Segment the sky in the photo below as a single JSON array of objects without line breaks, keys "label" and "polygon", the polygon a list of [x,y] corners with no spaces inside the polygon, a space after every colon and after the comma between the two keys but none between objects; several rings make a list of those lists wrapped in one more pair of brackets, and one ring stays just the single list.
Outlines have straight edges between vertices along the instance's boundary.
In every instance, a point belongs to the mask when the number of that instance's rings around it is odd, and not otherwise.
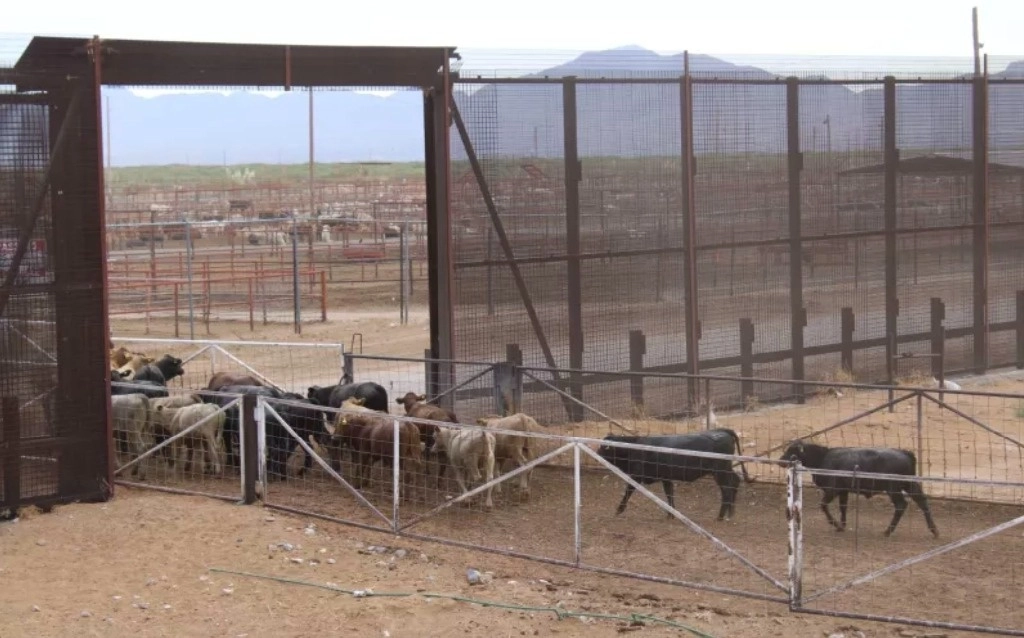
[{"label": "sky", "polygon": [[1024,0],[860,0],[842,3],[826,0],[790,0],[784,3],[756,1],[631,0],[627,3],[563,2],[531,0],[491,3],[482,0],[339,2],[316,0],[221,2],[186,0],[151,5],[135,0],[48,0],[44,2],[11,2],[4,7],[0,36],[0,60],[16,58],[18,37],[30,34],[86,36],[117,38],[338,45],[407,45],[456,46],[467,54],[467,68],[525,70],[543,68],[570,59],[576,52],[636,45],[667,54],[687,50],[741,62],[752,58],[783,63],[788,56],[925,57],[958,58],[962,64],[971,58],[971,7],[978,6],[983,52],[996,56],[1024,57]]}]

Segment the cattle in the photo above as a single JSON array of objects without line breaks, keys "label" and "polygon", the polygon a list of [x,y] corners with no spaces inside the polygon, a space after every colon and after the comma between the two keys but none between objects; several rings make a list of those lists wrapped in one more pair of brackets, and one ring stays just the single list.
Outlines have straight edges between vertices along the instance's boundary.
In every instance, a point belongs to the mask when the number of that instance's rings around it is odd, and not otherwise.
[{"label": "cattle", "polygon": [[[495,435],[485,430],[442,427],[437,430],[433,448],[435,453],[443,452],[454,472],[456,480],[464,495],[468,491],[465,479],[467,475],[472,483],[490,483],[494,477],[495,455]],[[492,486],[485,491],[485,509],[489,511],[493,508]]]},{"label": "cattle", "polygon": [[[111,412],[117,456],[127,452],[129,459],[124,462],[118,460],[119,465],[138,457],[153,446],[153,432],[150,416],[150,400],[143,394],[135,393],[115,396],[111,396]],[[141,480],[145,480],[145,466],[140,462],[131,467],[131,475],[136,476]]]},{"label": "cattle", "polygon": [[193,451],[193,468],[196,448],[202,451],[212,462],[214,473],[219,476],[223,475],[224,462],[222,448],[222,436],[225,419],[225,413],[216,405],[201,403],[175,408],[169,408],[162,405],[157,407],[157,413],[166,420],[165,412],[173,413],[167,422],[171,435],[179,434],[201,422],[200,426],[188,434],[175,441],[172,445],[178,452],[177,456],[184,468],[184,461],[189,451]]},{"label": "cattle", "polygon": [[[908,504],[904,494],[908,495],[922,510],[929,530],[937,538],[939,533],[931,515],[927,499],[919,482],[911,477],[905,480],[869,477],[871,473],[905,475],[909,477],[916,476],[916,456],[908,450],[889,448],[844,447],[830,448],[816,444],[793,441],[781,456],[783,460],[796,461],[810,469],[817,469],[858,472],[858,476],[844,476],[824,475],[812,473],[813,482],[822,492],[821,508],[830,524],[838,531],[843,531],[846,525],[848,494],[862,495],[868,498],[875,494],[887,493],[895,509],[893,517],[884,535],[890,536],[903,516]],[[840,521],[836,522],[829,509],[829,505],[837,495],[839,499]]]},{"label": "cattle", "polygon": [[[728,459],[686,456],[666,452],[631,449],[601,444],[598,450],[599,455],[641,485],[647,485],[660,480],[670,506],[674,509],[674,481],[690,482],[711,474],[721,491],[721,504],[717,520],[729,520],[733,514],[740,478],[732,469],[732,461]],[[738,435],[731,429],[719,428],[694,433],[675,435],[641,436],[607,435],[603,441],[637,444],[681,450],[697,451],[731,455],[740,453],[741,448]],[[616,511],[616,516],[623,513],[631,496],[635,490],[633,484],[627,484],[624,495]],[[751,482],[744,465],[740,463],[744,480]]]},{"label": "cattle", "polygon": [[141,368],[155,361],[154,358],[139,354],[132,353],[129,357],[128,361],[116,369],[122,373],[122,378],[127,380],[133,378]]},{"label": "cattle", "polygon": [[[453,412],[438,406],[427,403],[425,395],[409,392],[400,398],[396,398],[396,403],[404,407],[407,415],[414,418],[435,421],[457,423],[457,418]],[[434,436],[438,428],[436,424],[414,421],[420,433],[421,440],[429,451],[433,446]]]},{"label": "cattle", "polygon": [[[251,394],[268,398],[281,398],[282,394],[277,389],[263,386],[229,385],[220,388],[217,393],[207,390],[201,390],[196,393],[204,403],[210,403],[222,408],[236,399],[241,395]],[[226,461],[229,467],[240,467],[240,451],[238,442],[240,434],[239,407],[233,407],[226,411],[223,435],[226,452]]]},{"label": "cattle", "polygon": [[[179,395],[150,399],[150,420],[154,433],[154,445],[161,445],[173,432],[170,421],[174,414],[173,409],[175,409],[202,402],[201,398],[195,394]],[[166,460],[172,461],[169,445],[158,450],[159,455]],[[171,407],[172,410],[164,410]]]},{"label": "cattle", "polygon": [[393,464],[395,430],[397,425],[399,440],[399,460],[404,488],[399,491],[403,500],[408,498],[416,483],[416,474],[422,469],[422,452],[418,429],[411,423],[400,421],[359,404],[359,400],[350,398],[340,407],[349,412],[340,412],[333,427],[327,426],[332,438],[332,450],[338,450],[342,444],[352,449],[355,462],[355,477],[353,484],[357,489],[369,483],[373,462],[380,460],[386,467]]},{"label": "cattle", "polygon": [[[511,461],[514,469],[523,466],[536,457],[537,447],[537,438],[514,434],[508,432],[539,432],[544,430],[532,417],[523,413],[516,413],[504,417],[489,415],[477,419],[477,424],[496,430],[503,430],[507,432],[495,432],[495,462],[500,472],[507,461]],[[533,472],[532,468],[519,475],[519,498],[524,501],[529,499],[529,481]],[[502,490],[500,482],[496,487],[496,491],[500,494]]]},{"label": "cattle", "polygon": [[335,408],[340,408],[346,399],[353,398],[362,399],[366,408],[382,412],[388,412],[388,398],[387,391],[379,384],[372,382],[359,382],[361,383],[339,384],[328,386],[312,386],[308,388],[307,397],[318,405]]},{"label": "cattle", "polygon": [[260,387],[265,385],[259,379],[252,375],[246,374],[238,374],[227,372],[216,372],[211,377],[206,387],[206,390],[217,391],[226,386],[235,386],[239,385]]},{"label": "cattle", "polygon": [[109,351],[110,369],[117,369],[126,364],[130,360],[133,355],[138,355],[143,356],[142,353],[133,353],[126,346],[121,346],[117,348],[111,347]]},{"label": "cattle", "polygon": [[[331,436],[325,426],[325,412],[310,400],[296,393],[285,392],[279,398],[304,405],[284,404],[275,404],[271,401],[272,406],[284,422],[288,424],[303,441],[315,441],[318,445],[326,446]],[[268,462],[268,475],[280,477],[283,481],[287,479],[287,459],[299,445],[298,441],[287,432],[276,419],[269,415],[266,421],[266,435]],[[313,459],[309,454],[305,454],[304,464],[299,471],[299,477],[311,469]]]},{"label": "cattle", "polygon": [[182,360],[166,353],[159,359],[154,362],[144,366],[136,372],[134,379],[139,380],[153,381],[164,385],[172,379],[185,373],[182,364]]},{"label": "cattle", "polygon": [[134,379],[127,381],[122,378],[115,378],[115,376],[122,374],[115,370],[111,370],[111,395],[113,396],[139,393],[144,395],[151,399],[169,396],[169,391],[165,385],[155,381]]}]

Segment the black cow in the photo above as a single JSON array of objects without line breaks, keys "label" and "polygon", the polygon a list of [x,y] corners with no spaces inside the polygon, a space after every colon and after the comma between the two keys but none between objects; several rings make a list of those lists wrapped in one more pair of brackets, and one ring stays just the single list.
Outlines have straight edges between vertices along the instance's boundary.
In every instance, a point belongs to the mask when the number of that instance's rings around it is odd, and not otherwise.
[{"label": "black cow", "polygon": [[[280,404],[270,400],[271,406],[302,440],[308,443],[311,437],[324,447],[331,438],[324,425],[325,414],[323,410],[309,399],[295,393],[285,392],[280,398],[305,404],[301,405]],[[287,479],[286,465],[288,458],[300,444],[281,425],[276,418],[269,416],[266,420],[266,433],[268,464],[268,475],[280,477],[283,481]],[[313,460],[311,456],[306,453],[303,467],[299,470],[299,477],[311,469]]]},{"label": "black cow", "polygon": [[181,359],[165,354],[159,360],[141,367],[133,379],[138,380],[153,381],[164,385],[173,378],[184,374]]},{"label": "black cow", "polygon": [[363,405],[367,408],[387,413],[389,409],[387,392],[383,386],[373,382],[360,382],[362,383],[339,384],[328,386],[312,386],[308,388],[307,396],[314,404],[335,408],[340,408],[343,402],[350,398],[359,398],[364,400]]},{"label": "black cow", "polygon": [[[820,475],[812,473],[813,482],[823,493],[821,507],[829,522],[838,531],[843,531],[846,524],[848,493],[859,494],[869,498],[875,494],[886,493],[896,509],[884,536],[889,536],[896,528],[908,505],[904,492],[922,509],[929,530],[937,538],[939,534],[931,514],[926,496],[917,480],[875,479],[865,475],[851,476]],[[783,460],[798,461],[807,468],[870,473],[894,474],[916,476],[916,457],[911,451],[891,448],[866,448],[846,447],[830,448],[820,445],[795,441],[788,446],[782,457]],[[827,506],[838,495],[841,521],[836,522]]]},{"label": "black cow", "polygon": [[[271,398],[281,398],[281,392],[275,388],[262,386],[231,385],[222,387],[216,392],[224,394],[217,394],[211,391],[200,390],[196,393],[204,403],[212,403],[222,408],[241,395],[251,394]],[[228,467],[240,468],[240,450],[238,444],[240,432],[240,411],[237,406],[227,410],[225,414],[225,421],[222,434],[226,452],[226,458]]]},{"label": "black cow", "polygon": [[111,395],[124,395],[137,393],[145,395],[149,399],[168,397],[169,393],[165,385],[154,381],[134,379],[126,381],[121,378],[114,379],[118,374],[116,370],[111,370]]},{"label": "black cow", "polygon": [[[668,452],[640,450],[603,445],[598,450],[599,455],[643,486],[660,480],[670,506],[674,508],[674,481],[691,482],[710,473],[721,490],[721,504],[718,520],[728,520],[733,514],[740,477],[732,470],[732,460],[677,455]],[[610,435],[603,437],[605,441],[638,444],[675,449],[738,455],[741,449],[738,436],[733,430],[722,428],[681,435],[641,436],[626,436]],[[635,489],[633,485],[627,484],[625,493],[616,511],[616,516],[622,513]],[[752,481],[744,465],[740,463],[744,478],[748,483]]]}]

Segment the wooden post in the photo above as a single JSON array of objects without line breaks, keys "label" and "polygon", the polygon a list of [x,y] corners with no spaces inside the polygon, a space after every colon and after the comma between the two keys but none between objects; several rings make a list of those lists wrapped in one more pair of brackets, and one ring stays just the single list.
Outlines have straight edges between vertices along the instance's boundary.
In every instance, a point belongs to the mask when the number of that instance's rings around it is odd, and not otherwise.
[{"label": "wooden post", "polygon": [[175,283],[173,295],[174,301],[174,330],[175,338],[180,338],[179,321],[179,295],[180,283]]},{"label": "wooden post", "polygon": [[930,323],[931,343],[930,351],[932,355],[931,360],[931,375],[941,383],[944,376],[943,366],[944,362],[945,330],[942,323],[945,318],[945,305],[941,298],[932,297],[930,301]]},{"label": "wooden post", "polygon": [[[644,356],[646,353],[646,339],[642,330],[631,330],[629,333],[629,368],[631,372],[642,372],[644,368]],[[636,411],[645,409],[644,392],[644,378],[641,376],[635,376],[630,378],[631,396],[631,401]]]},{"label": "wooden post", "polygon": [[749,380],[753,377],[753,345],[755,337],[755,333],[752,320],[748,318],[740,318],[739,321],[741,372],[741,397],[745,404],[747,399],[754,395],[753,386],[753,381]]},{"label": "wooden post", "polygon": [[327,293],[326,274],[324,271],[320,271],[321,312],[322,322],[327,322]]},{"label": "wooden post", "polygon": [[253,281],[253,277],[248,277],[248,297],[249,319],[250,331],[253,332],[255,327],[254,324],[254,302]]},{"label": "wooden post", "polygon": [[841,368],[849,374],[853,376],[853,358],[854,354],[853,339],[855,328],[855,316],[852,307],[843,307],[841,310]]}]

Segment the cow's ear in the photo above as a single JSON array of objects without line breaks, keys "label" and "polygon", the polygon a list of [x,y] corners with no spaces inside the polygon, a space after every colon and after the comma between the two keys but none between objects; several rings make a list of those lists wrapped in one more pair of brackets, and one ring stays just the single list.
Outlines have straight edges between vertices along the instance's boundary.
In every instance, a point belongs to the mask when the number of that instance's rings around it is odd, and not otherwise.
[{"label": "cow's ear", "polygon": [[403,399],[401,398],[396,398],[395,400],[396,404],[401,405],[403,404]]},{"label": "cow's ear", "polygon": [[424,394],[419,394],[421,395],[417,395],[416,400],[418,401],[425,402],[427,398],[428,397]]}]

